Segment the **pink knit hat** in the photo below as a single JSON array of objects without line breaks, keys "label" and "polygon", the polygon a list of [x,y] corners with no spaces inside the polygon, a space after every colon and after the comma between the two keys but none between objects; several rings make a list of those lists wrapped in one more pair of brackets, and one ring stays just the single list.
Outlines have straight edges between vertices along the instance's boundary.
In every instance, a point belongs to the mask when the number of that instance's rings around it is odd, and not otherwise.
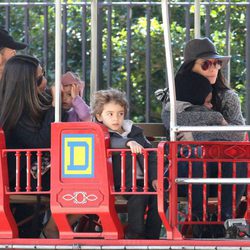
[{"label": "pink knit hat", "polygon": [[83,89],[85,85],[84,81],[81,80],[78,75],[70,71],[66,72],[66,73],[62,75],[61,82],[62,85],[68,85],[77,84],[82,85]]}]

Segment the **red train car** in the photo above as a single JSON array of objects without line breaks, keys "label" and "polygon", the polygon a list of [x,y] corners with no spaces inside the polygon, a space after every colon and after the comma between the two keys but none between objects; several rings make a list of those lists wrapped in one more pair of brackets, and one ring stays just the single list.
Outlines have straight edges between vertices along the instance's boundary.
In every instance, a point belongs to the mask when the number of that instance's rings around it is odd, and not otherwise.
[{"label": "red train car", "polygon": [[[143,153],[146,160],[149,151],[154,151],[157,155],[158,187],[157,191],[149,192],[147,184],[148,163],[145,159],[144,174],[144,188],[142,192],[137,192],[133,187],[131,192],[127,192],[123,182],[119,192],[114,189],[112,158],[112,153],[119,153],[123,159],[127,149],[109,149],[109,132],[103,127],[95,123],[54,123],[52,127],[51,149],[6,149],[3,130],[0,134],[1,165],[0,184],[1,206],[0,245],[5,248],[74,249],[217,249],[227,247],[223,249],[246,249],[250,247],[250,243],[247,230],[240,232],[235,237],[219,238],[195,239],[192,235],[192,225],[196,224],[207,225],[219,225],[224,223],[221,217],[221,187],[230,183],[233,187],[232,196],[233,222],[247,229],[249,218],[249,186],[238,208],[236,204],[236,186],[241,183],[249,183],[249,178],[236,179],[237,162],[244,162],[247,167],[249,176],[250,146],[249,142],[160,142],[157,148],[145,149]],[[159,240],[131,239],[124,239],[124,230],[126,226],[126,220],[121,219],[121,213],[126,213],[126,204],[119,202],[119,196],[145,194],[158,196],[158,211],[163,223],[162,236]],[[50,209],[59,231],[59,239],[24,238],[20,237],[20,227],[30,220],[34,220],[38,213]],[[184,161],[191,166],[193,162],[200,162],[203,169],[211,162],[217,162],[219,166],[229,162],[233,165],[233,178],[207,178],[205,170],[202,180],[195,178],[177,178],[177,164]],[[198,222],[193,220],[192,213],[192,186],[198,183],[203,185],[203,220]],[[41,176],[42,154],[45,150],[51,153],[50,188],[44,190],[42,175]],[[18,203],[30,204],[36,208],[33,215],[18,222],[14,219],[15,213],[15,204]],[[16,182],[14,190],[9,187],[7,156],[12,153],[16,158]],[[81,214],[85,219],[82,227],[71,227],[68,221],[69,214]],[[25,157],[27,167],[26,172],[25,189],[21,188],[20,171],[20,157]],[[34,184],[31,173],[31,156],[35,152],[38,162],[37,177]],[[217,197],[207,197],[207,186],[212,183],[217,183]],[[188,199],[178,197],[178,185],[186,185],[188,189]],[[210,221],[206,215],[210,213],[217,214],[217,220]],[[125,161],[122,160],[121,180],[124,178]],[[86,218],[92,218],[93,214],[95,219],[91,221],[92,228]],[[165,177],[166,168],[168,168],[169,175]],[[136,159],[136,154],[132,154],[132,158]],[[219,167],[219,176],[222,168]]]},{"label": "red train car", "polygon": [[[60,123],[57,115],[51,131],[51,149],[6,149],[4,132],[0,129],[0,211],[1,215],[0,232],[0,248],[11,249],[141,249],[250,249],[248,224],[250,217],[249,210],[250,200],[248,196],[250,179],[250,145],[249,141],[241,142],[192,142],[162,141],[154,148],[143,150],[144,162],[144,187],[142,192],[136,192],[136,181],[130,192],[126,192],[126,186],[123,180],[120,190],[115,190],[113,177],[112,154],[120,154],[122,163],[121,179],[124,180],[126,165],[125,154],[129,149],[110,149],[109,144],[109,132],[103,127],[95,123]],[[126,201],[119,199],[125,195],[157,195],[158,211],[162,221],[162,237],[158,240],[134,239],[125,239],[124,234],[126,226],[126,220],[120,214],[126,214]],[[224,224],[221,214],[222,202],[222,186],[232,184],[232,220],[226,224],[227,232],[227,237],[219,238],[210,237],[199,239],[193,237],[193,225],[215,226]],[[55,222],[59,231],[59,239],[43,239],[38,236],[22,237],[22,229],[25,224],[30,223],[35,226],[45,211],[49,211]],[[168,1],[163,0],[162,4],[167,70],[172,100],[174,95],[171,50],[171,43],[168,20]],[[61,9],[61,1],[55,0],[56,12],[56,87],[60,90],[60,83],[61,33],[60,29]],[[150,150],[157,154],[157,177],[158,187],[157,191],[149,192],[147,183],[148,171],[147,158]],[[202,221],[193,220],[192,211],[193,189],[197,184],[202,185],[203,199],[202,203],[203,211]],[[45,187],[42,174],[42,154],[50,152],[51,162],[51,169],[47,173],[50,180],[50,187]],[[25,217],[25,211],[21,211],[22,220],[16,220],[16,209],[19,204],[31,205],[35,213]],[[207,178],[206,168],[209,163],[216,163],[218,167],[218,178]],[[192,178],[191,167],[194,162],[199,162],[203,171],[203,178]],[[236,202],[236,187],[241,184],[247,185],[246,193],[242,197],[240,207]],[[178,167],[179,162],[185,162],[189,169],[189,174],[187,178],[178,178]],[[245,163],[247,170],[247,178],[236,178],[238,163]],[[222,166],[232,165],[232,178],[221,178]],[[70,225],[68,215],[82,215],[83,220],[75,226]],[[8,173],[10,167],[15,170],[15,188],[10,187]],[[188,198],[178,197],[178,189],[179,185],[185,185],[188,191]],[[207,190],[210,184],[216,185],[216,197],[209,197]],[[36,179],[32,178],[32,159],[35,155],[37,163]],[[26,179],[21,179],[21,160],[26,162]],[[132,154],[133,167],[132,176],[136,179],[136,154]],[[15,166],[8,166],[8,154],[15,155]],[[60,92],[56,97],[56,110],[60,111]],[[174,133],[182,130],[176,127],[170,131]],[[208,214],[216,215],[216,219],[210,220]],[[33,227],[27,229],[32,233]]]}]

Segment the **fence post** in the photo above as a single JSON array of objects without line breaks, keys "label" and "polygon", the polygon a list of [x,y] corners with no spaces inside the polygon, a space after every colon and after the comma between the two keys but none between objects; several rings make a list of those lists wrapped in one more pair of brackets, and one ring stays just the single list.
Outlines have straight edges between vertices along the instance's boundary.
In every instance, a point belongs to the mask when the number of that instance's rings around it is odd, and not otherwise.
[{"label": "fence post", "polygon": [[[249,55],[250,47],[250,29],[248,28],[247,28],[246,41],[246,49],[245,47],[246,55],[246,105],[247,115],[246,113],[247,119],[247,124],[250,124],[250,108],[249,110],[250,104],[250,53]],[[249,3],[246,8],[246,27],[249,27],[250,27],[250,4],[250,0],[249,1]]]},{"label": "fence post", "polygon": [[101,62],[102,55],[101,57],[102,49],[101,44],[102,36],[100,36],[101,28],[101,24],[100,20],[102,15],[98,5],[99,0],[92,0],[91,3],[91,58],[90,79],[90,97],[92,96],[94,92],[100,88],[101,82],[101,78],[102,72],[101,67],[102,60]]}]

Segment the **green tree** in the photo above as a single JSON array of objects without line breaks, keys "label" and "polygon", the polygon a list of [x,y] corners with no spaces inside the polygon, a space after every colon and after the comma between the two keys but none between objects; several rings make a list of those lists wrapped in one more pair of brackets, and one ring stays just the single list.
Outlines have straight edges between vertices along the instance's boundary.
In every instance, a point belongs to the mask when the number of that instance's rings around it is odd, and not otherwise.
[{"label": "green tree", "polygon": [[[131,118],[138,122],[145,121],[145,113],[140,110],[145,110],[146,82],[146,53],[147,19],[146,15],[148,9],[150,14],[150,37],[151,41],[150,46],[151,51],[150,88],[150,117],[151,121],[160,121],[161,104],[154,98],[154,91],[165,86],[166,79],[165,64],[165,54],[161,11],[160,4],[150,6],[144,5],[138,6],[114,5],[111,7],[112,13],[112,35],[111,39],[112,43],[112,70],[111,74],[112,78],[112,87],[117,87],[126,91],[127,76],[126,65],[127,41],[127,18],[131,13],[131,59],[130,63],[131,67],[131,74],[130,78],[131,82],[131,94],[130,98],[131,104]],[[28,8],[18,5],[11,5],[10,10],[10,30],[12,34],[20,39],[25,39],[25,13],[28,14],[29,20],[28,32],[29,44],[28,53],[35,55],[39,58],[43,58],[44,54],[44,25],[45,20],[44,12],[46,7],[48,11],[48,64],[46,65],[49,76],[50,83],[53,83],[54,75],[54,57],[55,47],[54,43],[55,21],[55,10],[52,0],[48,7],[36,5]],[[90,36],[91,32],[90,25],[90,1],[87,2],[86,9],[86,17],[82,14],[83,6],[76,4],[81,1],[68,1],[67,12],[66,34],[67,40],[67,58],[66,67],[71,69],[82,75],[86,76],[86,87],[87,99],[89,102],[90,52]],[[245,96],[245,78],[246,72],[244,60],[245,56],[245,50],[246,18],[245,14],[246,6],[232,4],[229,9],[230,11],[230,52],[233,56],[231,62],[230,85],[238,91],[244,108]],[[194,15],[194,8],[192,4],[188,5],[182,5],[182,1],[171,1],[170,10],[171,31],[174,69],[177,70],[183,60],[183,49],[186,39],[186,33],[193,39],[194,33],[193,21]],[[210,7],[210,38],[215,42],[219,53],[226,54],[225,42],[226,42],[225,22],[228,9],[225,5],[219,5],[213,4],[207,7],[201,4],[201,22],[202,24],[201,35],[205,35],[206,8]],[[102,38],[101,36],[103,55],[103,66],[102,70],[103,78],[103,87],[107,86],[107,22],[108,6],[102,6]],[[83,39],[85,39],[86,51],[85,59],[86,67],[86,72],[82,72],[82,45]],[[185,15],[187,9],[190,13],[190,22],[191,26],[188,31],[185,26]],[[3,24],[5,20],[6,7],[0,7],[0,20]],[[81,29],[83,19],[86,20],[86,31],[83,35]]]}]

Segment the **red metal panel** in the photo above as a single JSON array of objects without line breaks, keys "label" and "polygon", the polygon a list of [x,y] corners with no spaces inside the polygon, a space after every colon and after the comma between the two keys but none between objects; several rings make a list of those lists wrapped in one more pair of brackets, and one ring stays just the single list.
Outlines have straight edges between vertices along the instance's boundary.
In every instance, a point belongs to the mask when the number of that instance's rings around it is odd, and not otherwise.
[{"label": "red metal panel", "polygon": [[[182,237],[179,231],[176,226],[173,226],[173,222],[172,221],[174,217],[177,212],[177,192],[176,185],[171,182],[170,175],[168,179],[168,188],[169,189],[165,190],[164,185],[164,177],[165,163],[164,158],[168,159],[168,169],[170,170],[172,167],[173,162],[171,158],[171,153],[173,152],[166,153],[166,148],[165,150],[166,142],[161,142],[158,146],[157,155],[158,167],[157,165],[158,170],[157,174],[158,182],[157,198],[158,206],[158,211],[161,218],[164,226],[166,230],[166,235],[167,239],[171,240],[174,239],[182,239]],[[168,219],[166,215],[165,202],[165,200],[164,202],[165,197],[169,197],[168,214]],[[173,177],[171,176],[171,177],[173,181]],[[168,193],[168,195],[165,194]]]},{"label": "red metal panel", "polygon": [[[159,246],[163,247],[176,246],[245,246],[250,246],[249,241],[245,240],[184,240],[179,230],[182,225],[192,225],[197,223],[192,220],[191,208],[191,199],[194,199],[191,188],[193,184],[189,184],[189,207],[187,216],[189,220],[182,222],[179,217],[177,190],[178,186],[176,179],[178,175],[178,163],[185,160],[190,167],[194,161],[202,162],[202,168],[206,169],[207,162],[218,162],[220,178],[222,174],[222,162],[233,162],[233,177],[236,177],[236,163],[243,161],[249,164],[250,158],[250,142],[197,142],[193,143],[187,142],[160,142],[158,149],[145,149],[143,153],[144,157],[145,184],[142,193],[158,196],[158,210],[166,230],[167,240],[123,240],[123,231],[115,210],[114,199],[114,194],[125,194],[130,195],[141,194],[141,192],[126,192],[125,179],[125,171],[126,165],[125,156],[129,149],[109,149],[109,135],[106,129],[96,123],[60,123],[52,125],[52,156],[51,201],[51,210],[60,231],[60,239],[18,239],[17,228],[9,207],[9,195],[13,194],[50,193],[49,191],[40,191],[42,185],[39,175],[41,164],[41,152],[45,150],[31,149],[20,150],[14,149],[5,149],[4,133],[0,130],[0,198],[0,214],[1,218],[0,229],[0,244],[12,245],[11,244],[21,245],[25,248],[31,245],[67,245],[74,244],[94,246],[124,246],[124,250],[128,246]],[[28,168],[27,173],[30,173],[30,155],[32,151],[37,152],[38,158],[38,174],[37,191],[30,190],[30,179],[28,178],[26,192],[20,192],[20,180],[16,184],[16,191],[10,192],[8,188],[8,171],[6,157],[7,152],[16,152],[17,171],[20,167],[19,154],[24,151],[27,156]],[[100,216],[104,232],[73,233],[67,220],[67,214],[96,214]],[[73,152],[74,157],[65,163],[70,165],[69,171],[64,173],[65,139],[68,144],[75,144],[79,147],[83,146],[93,150],[93,154],[89,154],[88,157],[93,157],[93,161],[85,166],[85,171],[91,166],[92,172],[74,174],[75,166],[78,172],[82,163],[87,163],[79,155],[86,157],[86,152],[81,149],[73,149],[69,147],[69,155]],[[149,151],[157,151],[158,173],[158,190],[154,192],[148,192],[147,180],[148,168],[147,160]],[[121,192],[113,191],[113,179],[112,168],[110,159],[112,152],[120,152],[123,161],[121,177],[123,181]],[[224,184],[219,184],[218,189],[218,198],[213,205],[217,205],[218,220],[211,222],[204,216],[210,208],[206,206],[207,202],[206,198],[203,199],[202,205],[204,209],[203,220],[198,224],[221,224],[221,189]],[[164,159],[168,159],[169,175],[169,187],[165,191],[164,184],[164,175],[165,163]],[[167,217],[164,205],[164,197],[168,192],[169,212]],[[236,199],[235,188],[233,188],[233,215],[236,216]],[[178,156],[179,147],[188,149],[189,153]],[[248,197],[245,216],[249,221],[249,199]],[[203,184],[203,194],[205,198],[207,191],[207,184]],[[191,144],[195,147],[194,154],[191,158]],[[198,152],[198,146],[202,147],[202,153]],[[208,178],[205,170],[202,178]],[[193,177],[190,170],[189,178]],[[77,144],[79,137],[81,144]],[[86,238],[99,238],[91,240]],[[166,145],[169,146],[166,152]],[[136,160],[134,156],[134,166]],[[250,172],[248,167],[248,177]],[[16,176],[20,176],[19,171]],[[110,240],[106,241],[101,238]]]},{"label": "red metal panel", "polygon": [[0,227],[0,238],[14,238],[18,236],[18,231],[16,223],[11,212],[10,207],[9,196],[5,194],[7,190],[9,185],[8,184],[8,169],[6,155],[2,150],[6,148],[5,143],[5,138],[4,133],[2,129],[0,129],[0,216],[1,220]]},{"label": "red metal panel", "polygon": [[[166,232],[168,239],[183,239],[179,231],[176,227],[170,226],[168,219],[166,215],[166,202],[165,197],[173,198],[173,196],[165,195],[169,191],[164,189],[164,170],[165,148],[164,150],[165,143],[163,143],[157,148],[144,148],[142,153],[144,165],[144,170],[143,168],[144,175],[144,179],[143,191],[138,189],[136,179],[136,163],[138,155],[133,153],[132,154],[130,149],[108,149],[108,155],[111,156],[113,152],[115,154],[120,154],[122,163],[121,176],[122,184],[120,190],[113,190],[111,194],[122,195],[157,195],[158,207],[159,214],[166,229]],[[158,187],[156,191],[148,191],[148,182],[149,164],[148,160],[150,151],[157,154],[157,169]],[[126,170],[125,172],[126,166],[125,164],[126,160],[126,154],[131,154],[132,158],[132,187],[130,191],[129,188],[125,186],[125,178]],[[177,209],[177,200],[176,202],[176,206],[173,214],[176,214]]]},{"label": "red metal panel", "polygon": [[[236,163],[243,162],[249,166],[250,156],[249,152],[250,150],[250,146],[249,142],[166,142],[160,147],[168,146],[169,154],[165,153],[169,163],[169,181],[170,185],[169,196],[169,220],[170,226],[174,231],[174,228],[180,228],[180,225],[190,225],[197,224],[218,225],[223,223],[221,210],[222,206],[222,186],[228,184],[218,184],[217,193],[218,191],[217,200],[210,203],[207,197],[207,188],[208,184],[203,184],[203,200],[201,205],[203,208],[203,217],[201,221],[194,221],[192,214],[192,199],[194,199],[192,192],[192,186],[195,184],[188,184],[188,200],[186,220],[184,221],[177,217],[178,213],[177,200],[177,192],[176,192],[178,185],[175,181],[178,175],[178,163],[182,162],[186,162],[187,166],[189,169],[188,174],[188,178],[192,178],[192,171],[191,167],[193,162],[201,162],[203,169],[206,169],[207,164],[211,162],[218,163],[218,177],[223,179],[222,172],[222,163],[226,168],[226,163],[231,163],[232,169],[232,179],[236,178]],[[232,218],[237,218],[236,189],[236,184],[232,184],[232,190],[231,194],[232,198]],[[216,221],[211,221],[207,215],[211,210],[210,206],[216,207],[217,219]],[[245,213],[245,217],[249,220],[249,200]],[[206,171],[203,171],[203,178],[208,178]],[[180,235],[176,234],[173,239],[177,240]],[[247,177],[250,177],[249,167],[248,168],[248,173]],[[198,148],[202,149],[202,152],[198,153]],[[187,153],[183,153],[186,149]],[[193,149],[195,153],[191,153]]]},{"label": "red metal panel", "polygon": [[[113,179],[109,161],[107,159],[106,151],[109,141],[109,132],[103,127],[95,123],[56,123],[52,125],[52,143],[51,147],[52,153],[52,167],[51,172],[52,176],[51,183],[51,211],[59,230],[60,235],[60,239],[72,239],[75,237],[101,237],[107,239],[116,239],[124,237],[122,227],[115,210],[114,197],[110,195],[110,185],[109,180]],[[104,232],[98,233],[76,233],[72,231],[67,219],[68,214],[97,214],[100,218]]]}]

